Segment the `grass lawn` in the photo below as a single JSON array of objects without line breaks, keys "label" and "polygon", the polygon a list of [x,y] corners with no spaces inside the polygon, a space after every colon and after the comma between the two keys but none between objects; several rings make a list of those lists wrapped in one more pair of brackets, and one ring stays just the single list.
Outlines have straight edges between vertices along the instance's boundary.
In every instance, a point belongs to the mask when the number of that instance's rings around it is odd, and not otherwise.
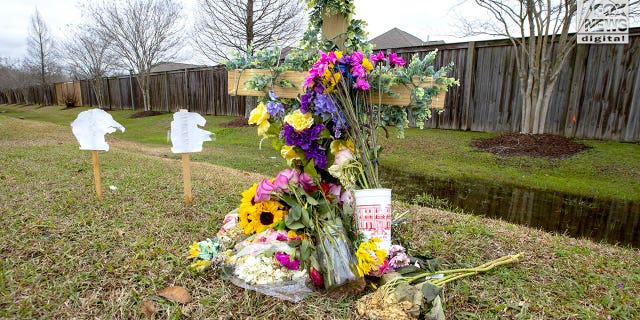
[{"label": "grass lawn", "polygon": [[[433,177],[444,179],[477,179],[497,184],[506,184],[544,190],[555,191],[594,198],[640,201],[640,144],[592,140],[577,140],[591,148],[568,159],[538,159],[523,157],[506,158],[479,151],[470,145],[473,140],[493,136],[497,133],[485,133],[430,129],[422,130],[412,128],[406,129],[406,138],[398,139],[392,127],[389,139],[382,139],[384,146],[381,162],[381,171],[387,168],[404,175]],[[260,140],[254,127],[224,128],[224,124],[234,119],[233,117],[207,116],[206,130],[216,133],[217,140],[205,144],[203,152],[192,155],[194,160],[273,176],[285,166],[284,160],[274,151],[267,139],[259,149]],[[158,155],[177,160],[180,156],[169,153],[167,137],[172,115],[168,114],[136,119],[127,118],[135,111],[109,111],[127,129],[124,134],[113,134],[118,139],[145,143],[157,147]],[[59,106],[48,107],[4,105],[0,107],[0,115],[50,122],[66,126],[85,108],[64,109]]]},{"label": "grass lawn", "polygon": [[[49,108],[16,107],[0,115],[0,299],[0,318],[68,318],[143,319],[142,302],[148,299],[158,307],[157,319],[193,319],[357,319],[354,309],[354,297],[338,299],[317,295],[297,304],[282,301],[238,288],[213,273],[198,274],[186,271],[188,244],[214,235],[221,224],[223,215],[238,205],[241,191],[283,166],[268,147],[261,151],[244,144],[255,137],[253,128],[213,129],[216,119],[210,117],[207,129],[218,132],[218,140],[204,147],[216,151],[202,155],[192,163],[194,205],[187,206],[182,203],[181,164],[169,151],[165,141],[158,139],[149,144],[123,140],[134,128],[135,119],[124,120],[125,111],[113,113],[128,131],[108,136],[112,150],[100,154],[104,201],[95,200],[90,152],[79,150],[68,124],[81,109],[65,110],[54,117],[47,116]],[[485,274],[455,281],[446,287],[443,294],[447,319],[640,319],[640,251],[557,235],[486,218],[441,211],[394,202],[394,211],[407,212],[408,222],[402,225],[397,235],[407,243],[409,251],[441,258],[446,268],[474,266],[507,254],[525,252],[525,259],[517,264],[496,269]],[[154,294],[169,285],[179,285],[188,289],[195,300],[187,305],[166,301]],[[141,120],[168,126],[168,115]],[[209,162],[225,161],[242,169],[234,169]],[[234,162],[232,153],[245,153],[247,157]],[[164,133],[166,127],[149,129]]]}]

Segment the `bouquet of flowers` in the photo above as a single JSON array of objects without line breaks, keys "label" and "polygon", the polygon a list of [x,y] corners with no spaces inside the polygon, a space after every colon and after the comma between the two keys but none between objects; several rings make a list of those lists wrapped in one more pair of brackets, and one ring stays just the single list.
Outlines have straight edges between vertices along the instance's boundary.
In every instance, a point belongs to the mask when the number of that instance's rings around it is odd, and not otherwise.
[{"label": "bouquet of flowers", "polygon": [[271,179],[262,180],[243,192],[238,211],[225,217],[225,225],[214,239],[204,243],[194,243],[192,256],[196,270],[211,266],[224,266],[235,279],[252,286],[309,281],[315,285],[328,289],[343,285],[367,275],[383,275],[409,263],[403,248],[392,247],[388,252],[378,247],[379,239],[365,239],[359,231],[354,213],[353,189],[380,187],[377,169],[380,148],[377,142],[378,129],[394,118],[385,114],[391,109],[375,103],[374,87],[380,92],[394,93],[391,89],[404,70],[405,61],[397,55],[380,53],[368,56],[359,51],[348,54],[338,51],[321,52],[304,81],[304,93],[297,99],[281,98],[272,93],[265,97],[250,114],[249,123],[257,126],[258,135],[270,140],[272,145],[281,155],[289,166]]}]

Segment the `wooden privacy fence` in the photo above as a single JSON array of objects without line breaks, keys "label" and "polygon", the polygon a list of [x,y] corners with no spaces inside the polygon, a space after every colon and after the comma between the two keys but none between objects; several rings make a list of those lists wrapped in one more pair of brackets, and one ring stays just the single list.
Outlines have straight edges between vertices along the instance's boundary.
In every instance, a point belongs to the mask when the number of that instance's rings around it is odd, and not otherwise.
[{"label": "wooden privacy fence", "polygon": [[56,100],[56,93],[54,84],[42,86],[37,85],[16,89],[4,89],[0,90],[0,103],[5,104],[39,104],[44,105],[53,104]]},{"label": "wooden privacy fence", "polygon": [[[579,45],[568,58],[554,91],[545,129],[547,133],[573,137],[638,142],[640,139],[640,28],[630,29],[629,45]],[[450,75],[460,80],[460,86],[450,88],[446,96],[444,113],[435,115],[426,122],[426,127],[448,129],[496,132],[520,132],[521,104],[514,50],[508,40],[487,41],[449,44],[393,49],[408,60],[412,54],[424,55],[438,48],[435,64],[437,68],[452,61],[455,65]],[[215,66],[156,73],[151,76],[151,110],[172,112],[182,108],[208,115],[246,116],[256,104],[255,98],[242,96],[229,97],[228,92],[227,73],[223,66]],[[142,96],[134,75],[104,78],[105,108],[142,110]],[[0,103],[40,103],[42,98],[42,87],[35,86],[23,89],[5,90],[0,93]],[[89,80],[81,80],[80,85],[81,99],[85,106],[98,106]],[[55,90],[51,86],[46,89],[52,102]]]},{"label": "wooden privacy fence", "polygon": [[[562,136],[635,142],[640,141],[640,28],[630,29],[629,45],[579,45],[568,58],[555,88],[546,122],[545,132]],[[491,132],[519,132],[521,123],[521,100],[514,49],[508,40],[486,41],[393,49],[407,59],[414,54],[422,56],[438,48],[435,66],[439,67],[453,61],[455,65],[451,76],[460,79],[460,86],[450,88],[446,96],[444,113],[435,115],[426,122],[426,127]]]},{"label": "wooden privacy fence", "polygon": [[[256,99],[248,97],[230,97],[227,93],[227,70],[223,66],[192,68],[151,74],[150,82],[150,98],[152,111],[174,112],[180,109],[186,109],[190,111],[208,115],[245,116],[256,104]],[[134,75],[108,78],[103,79],[103,90],[105,98],[105,109],[126,109],[143,110],[143,105],[141,91]],[[97,106],[97,100],[94,93],[91,89],[93,84],[88,80],[81,80],[80,84],[83,100],[87,106]]]}]

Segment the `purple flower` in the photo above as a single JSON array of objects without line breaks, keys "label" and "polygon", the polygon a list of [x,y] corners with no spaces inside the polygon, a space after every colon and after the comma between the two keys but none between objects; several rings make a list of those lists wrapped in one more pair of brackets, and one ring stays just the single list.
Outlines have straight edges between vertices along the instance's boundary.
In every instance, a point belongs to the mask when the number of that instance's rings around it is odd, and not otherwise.
[{"label": "purple flower", "polygon": [[401,58],[403,57],[398,57],[396,53],[393,53],[389,54],[388,58],[391,65],[392,66],[403,66],[405,65],[405,61]]},{"label": "purple flower", "polygon": [[333,100],[329,96],[322,94],[317,94],[315,100],[315,110],[314,114],[322,116],[323,122],[332,117],[332,114],[336,112],[336,106]]},{"label": "purple flower", "polygon": [[360,65],[364,57],[364,55],[359,51],[355,51],[351,56],[351,62],[350,60],[351,65],[355,67],[355,66]]},{"label": "purple flower", "polygon": [[322,124],[316,124],[307,129],[300,132],[296,132],[294,128],[290,124],[285,124],[284,131],[284,136],[286,144],[290,146],[298,146],[305,151],[310,149],[312,144],[318,137],[320,133],[324,127]]},{"label": "purple flower", "polygon": [[300,260],[296,258],[296,259],[292,260],[290,259],[290,255],[282,252],[276,252],[275,258],[280,262],[281,266],[282,265],[288,269],[291,270],[298,270],[300,265]]},{"label": "purple flower", "polygon": [[281,190],[284,192],[289,192],[288,187],[289,183],[297,183],[299,179],[299,172],[295,169],[285,169],[278,173],[273,182],[274,188]]},{"label": "purple flower", "polygon": [[388,256],[390,257],[394,257],[396,255],[400,253],[406,253],[405,248],[400,245],[391,245],[389,248]]},{"label": "purple flower", "polygon": [[268,101],[266,105],[266,109],[268,114],[273,118],[278,118],[284,115],[284,106],[282,103],[275,101]]},{"label": "purple flower", "polygon": [[316,142],[313,142],[307,150],[304,150],[304,154],[307,159],[313,159],[316,167],[321,169],[325,169],[327,164],[326,151],[322,149],[320,145]]},{"label": "purple flower", "polygon": [[299,182],[300,184],[306,192],[309,192],[315,185],[312,178],[306,172],[302,172],[299,176]]},{"label": "purple flower", "polygon": [[313,98],[313,90],[309,89],[300,97],[301,108],[300,106],[300,111],[303,113],[307,113],[309,109],[309,105],[311,101]]},{"label": "purple flower", "polygon": [[358,64],[358,65],[353,66],[352,71],[352,75],[359,78],[366,77],[367,74],[366,71],[362,65]]}]

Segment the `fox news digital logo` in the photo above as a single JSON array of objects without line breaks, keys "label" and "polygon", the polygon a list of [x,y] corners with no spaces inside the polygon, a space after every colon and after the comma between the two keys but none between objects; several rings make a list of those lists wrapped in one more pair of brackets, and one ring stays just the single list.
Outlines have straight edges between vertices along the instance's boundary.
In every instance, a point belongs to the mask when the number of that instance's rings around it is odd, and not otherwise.
[{"label": "fox news digital logo", "polygon": [[577,36],[577,44],[628,44],[629,20],[629,0],[577,0],[578,27]]}]

